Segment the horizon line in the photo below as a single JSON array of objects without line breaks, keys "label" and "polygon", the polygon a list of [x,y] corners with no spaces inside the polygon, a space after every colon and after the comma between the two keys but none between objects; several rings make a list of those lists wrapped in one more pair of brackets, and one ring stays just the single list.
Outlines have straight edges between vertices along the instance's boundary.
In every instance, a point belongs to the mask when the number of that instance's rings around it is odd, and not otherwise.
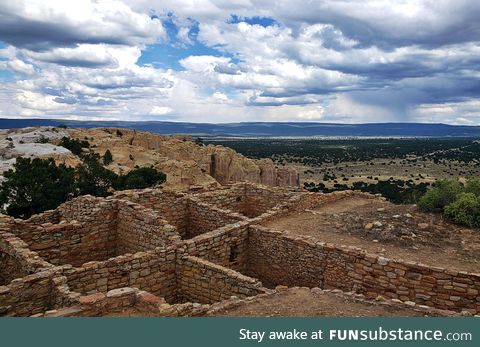
[{"label": "horizon line", "polygon": [[54,121],[79,122],[103,122],[108,123],[112,122],[131,123],[164,123],[181,124],[216,125],[239,124],[308,124],[331,125],[349,126],[381,124],[391,124],[406,125],[410,124],[431,125],[440,125],[460,127],[479,127],[480,124],[457,124],[437,122],[409,122],[405,121],[401,122],[376,122],[354,123],[342,123],[315,121],[251,121],[229,122],[203,122],[187,121],[165,120],[111,120],[113,119],[104,120],[94,119],[96,120],[88,119],[83,120],[63,118],[8,118],[0,117],[0,121],[16,121],[14,120],[23,121]]}]

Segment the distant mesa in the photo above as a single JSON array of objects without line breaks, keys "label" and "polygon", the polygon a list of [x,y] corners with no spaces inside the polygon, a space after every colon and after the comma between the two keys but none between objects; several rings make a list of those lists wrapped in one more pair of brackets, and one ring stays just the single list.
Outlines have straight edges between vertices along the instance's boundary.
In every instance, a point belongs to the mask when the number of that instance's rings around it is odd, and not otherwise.
[{"label": "distant mesa", "polygon": [[424,123],[384,123],[350,124],[319,123],[311,122],[250,122],[217,124],[203,123],[169,122],[146,121],[140,122],[110,121],[82,121],[35,119],[0,119],[0,128],[5,129],[35,126],[57,126],[63,124],[69,127],[93,128],[102,127],[112,127],[125,128],[164,134],[183,134],[199,136],[210,136],[229,137],[234,136],[247,137],[322,136],[345,137],[473,137],[480,136],[480,126],[472,126]]}]

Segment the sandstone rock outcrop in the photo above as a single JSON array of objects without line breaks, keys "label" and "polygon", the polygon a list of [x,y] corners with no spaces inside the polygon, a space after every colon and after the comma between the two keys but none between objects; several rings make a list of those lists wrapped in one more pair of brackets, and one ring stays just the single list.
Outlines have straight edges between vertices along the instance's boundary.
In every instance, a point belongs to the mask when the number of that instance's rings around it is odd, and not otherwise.
[{"label": "sandstone rock outcrop", "polygon": [[167,185],[182,187],[194,185],[213,185],[217,183],[224,184],[241,181],[247,181],[274,186],[299,186],[299,180],[297,171],[289,168],[276,168],[273,162],[269,159],[255,160],[247,158],[231,149],[221,146],[195,144],[190,136],[167,136],[125,129],[98,128],[96,129],[76,129],[71,131],[71,137],[86,139],[95,146],[94,150],[101,155],[109,148],[115,161],[108,168],[118,172],[127,172],[136,166],[152,165],[167,174]]},{"label": "sandstone rock outcrop", "polygon": [[15,162],[15,158],[19,156],[30,157],[54,158],[57,164],[65,164],[74,167],[81,163],[80,158],[73,154],[67,149],[58,145],[59,140],[65,136],[89,141],[90,149],[102,156],[108,150],[112,153],[113,162],[107,167],[119,174],[124,174],[136,167],[152,166],[168,175],[166,186],[173,189],[183,189],[193,186],[215,186],[242,181],[248,181],[273,186],[299,186],[299,177],[296,170],[288,168],[276,168],[271,159],[254,160],[247,158],[231,149],[221,146],[195,144],[190,136],[176,135],[169,136],[126,129],[104,128],[82,129],[62,129],[51,127],[28,128],[5,130],[0,133],[0,173],[11,168]]}]

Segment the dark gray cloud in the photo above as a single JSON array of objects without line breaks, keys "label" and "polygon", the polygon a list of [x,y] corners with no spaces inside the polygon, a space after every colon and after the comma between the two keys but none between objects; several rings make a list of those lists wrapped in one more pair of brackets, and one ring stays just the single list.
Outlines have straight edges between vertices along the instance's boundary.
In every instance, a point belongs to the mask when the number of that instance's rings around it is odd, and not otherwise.
[{"label": "dark gray cloud", "polygon": [[[160,21],[156,18],[151,18],[146,14],[136,13],[121,2],[117,2],[118,7],[113,7],[116,3],[105,3],[89,1],[71,3],[66,1],[62,8],[52,8],[48,2],[32,2],[21,0],[3,0],[0,4],[0,40],[19,48],[23,48],[34,51],[44,51],[58,47],[74,47],[79,44],[94,44],[131,45],[143,43],[153,43],[164,34],[164,29]],[[61,2],[54,5],[59,6]]]},{"label": "dark gray cloud", "polygon": [[480,34],[480,2],[473,0],[460,0],[456,1],[440,0],[432,0],[409,2],[400,0],[382,1],[328,0],[311,2],[308,6],[289,6],[288,1],[272,1],[259,1],[258,6],[265,10],[271,6],[276,18],[295,28],[305,23],[312,24],[321,23],[330,24],[341,31],[344,35],[357,41],[362,47],[374,45],[388,49],[400,46],[419,45],[434,47],[459,43],[476,42]]}]

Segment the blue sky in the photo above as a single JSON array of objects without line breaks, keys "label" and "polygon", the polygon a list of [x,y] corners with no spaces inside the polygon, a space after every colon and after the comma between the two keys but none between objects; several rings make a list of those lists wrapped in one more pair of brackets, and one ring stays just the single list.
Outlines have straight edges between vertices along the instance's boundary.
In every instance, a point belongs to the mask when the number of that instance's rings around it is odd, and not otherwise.
[{"label": "blue sky", "polygon": [[68,2],[55,0],[3,0],[0,5],[0,117],[17,118],[49,118],[127,120],[170,120],[200,122],[270,121],[310,121],[351,123],[374,122],[440,122],[454,124],[479,124],[480,88],[480,2],[473,0],[448,1],[444,0],[339,1],[321,0],[308,2],[237,0],[179,0],[173,1],[117,0]]}]

